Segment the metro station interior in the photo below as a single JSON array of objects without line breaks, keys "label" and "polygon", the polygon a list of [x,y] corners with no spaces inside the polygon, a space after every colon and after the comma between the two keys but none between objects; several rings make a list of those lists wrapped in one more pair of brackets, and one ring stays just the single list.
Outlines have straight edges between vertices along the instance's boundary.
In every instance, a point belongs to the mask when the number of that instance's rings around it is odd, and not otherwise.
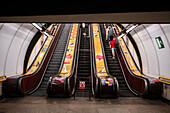
[{"label": "metro station interior", "polygon": [[[24,16],[9,16],[4,15],[0,17],[0,91],[0,113],[55,113],[53,112],[62,113],[121,113],[169,113],[170,109],[170,71],[169,67],[170,63],[170,12],[140,12],[112,13],[81,14],[45,15],[40,15]],[[117,45],[114,44],[114,55],[112,49],[110,36],[109,29],[111,29],[113,37]],[[133,15],[139,15],[131,19],[129,18],[125,21],[123,17],[133,16]],[[145,15],[149,16],[145,18],[140,18]],[[162,15],[159,19],[156,17]]]}]

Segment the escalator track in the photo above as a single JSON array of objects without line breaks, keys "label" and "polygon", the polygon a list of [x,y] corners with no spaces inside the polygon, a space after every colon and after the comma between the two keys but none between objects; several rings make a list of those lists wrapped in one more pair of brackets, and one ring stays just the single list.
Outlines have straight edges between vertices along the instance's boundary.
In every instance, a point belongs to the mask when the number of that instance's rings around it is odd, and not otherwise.
[{"label": "escalator track", "polygon": [[[89,33],[88,30],[89,32],[88,28],[81,28],[81,35],[80,42],[78,63],[77,73],[76,86],[76,91],[75,96],[78,97],[88,97],[89,95],[89,90],[91,90],[90,83],[89,78],[90,80],[91,70],[90,54],[90,37],[86,35],[90,34]],[[85,83],[85,87],[81,89],[80,86],[80,81],[84,81]]]},{"label": "escalator track", "polygon": [[59,38],[58,42],[55,47],[53,54],[47,68],[43,79],[38,89],[29,96],[47,96],[46,91],[47,87],[47,83],[50,77],[55,75],[57,74],[60,67],[61,62],[62,60],[66,45],[68,39],[69,31],[71,27],[71,24],[65,24],[65,25],[61,34]]}]

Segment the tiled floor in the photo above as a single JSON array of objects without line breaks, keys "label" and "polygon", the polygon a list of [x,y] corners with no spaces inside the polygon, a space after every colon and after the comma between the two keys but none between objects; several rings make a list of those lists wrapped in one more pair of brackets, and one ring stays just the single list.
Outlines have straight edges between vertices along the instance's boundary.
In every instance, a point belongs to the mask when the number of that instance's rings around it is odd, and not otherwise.
[{"label": "tiled floor", "polygon": [[0,113],[170,113],[170,105],[164,103],[160,100],[152,100],[144,99],[137,97],[124,97],[117,99],[98,99],[92,98],[92,101],[88,101],[88,98],[82,97],[77,97],[76,100],[75,100],[71,98],[54,98],[36,97],[22,97],[18,98],[8,98],[2,103],[0,103]]}]

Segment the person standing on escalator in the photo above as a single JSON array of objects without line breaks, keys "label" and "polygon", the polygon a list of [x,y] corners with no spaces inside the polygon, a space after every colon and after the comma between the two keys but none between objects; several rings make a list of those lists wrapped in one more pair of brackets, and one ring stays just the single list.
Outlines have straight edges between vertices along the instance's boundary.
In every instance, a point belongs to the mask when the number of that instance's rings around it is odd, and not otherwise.
[{"label": "person standing on escalator", "polygon": [[110,43],[110,47],[112,51],[113,59],[115,59],[115,50],[116,50],[115,46],[115,42],[117,42],[116,38],[114,36],[113,39]]},{"label": "person standing on escalator", "polygon": [[113,29],[110,25],[109,27],[108,34],[110,42],[111,41],[113,40]]},{"label": "person standing on escalator", "polygon": [[113,30],[111,26],[107,26],[109,27],[106,29],[106,40],[109,46],[109,42],[113,40]]}]

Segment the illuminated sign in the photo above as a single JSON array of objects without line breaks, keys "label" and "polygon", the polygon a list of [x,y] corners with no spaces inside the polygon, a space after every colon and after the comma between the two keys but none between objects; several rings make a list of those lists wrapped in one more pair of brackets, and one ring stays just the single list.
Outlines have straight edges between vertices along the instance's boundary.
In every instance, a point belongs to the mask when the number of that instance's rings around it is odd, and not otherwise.
[{"label": "illuminated sign", "polygon": [[159,49],[165,48],[164,44],[160,36],[158,37],[155,38],[155,39],[157,43]]}]

